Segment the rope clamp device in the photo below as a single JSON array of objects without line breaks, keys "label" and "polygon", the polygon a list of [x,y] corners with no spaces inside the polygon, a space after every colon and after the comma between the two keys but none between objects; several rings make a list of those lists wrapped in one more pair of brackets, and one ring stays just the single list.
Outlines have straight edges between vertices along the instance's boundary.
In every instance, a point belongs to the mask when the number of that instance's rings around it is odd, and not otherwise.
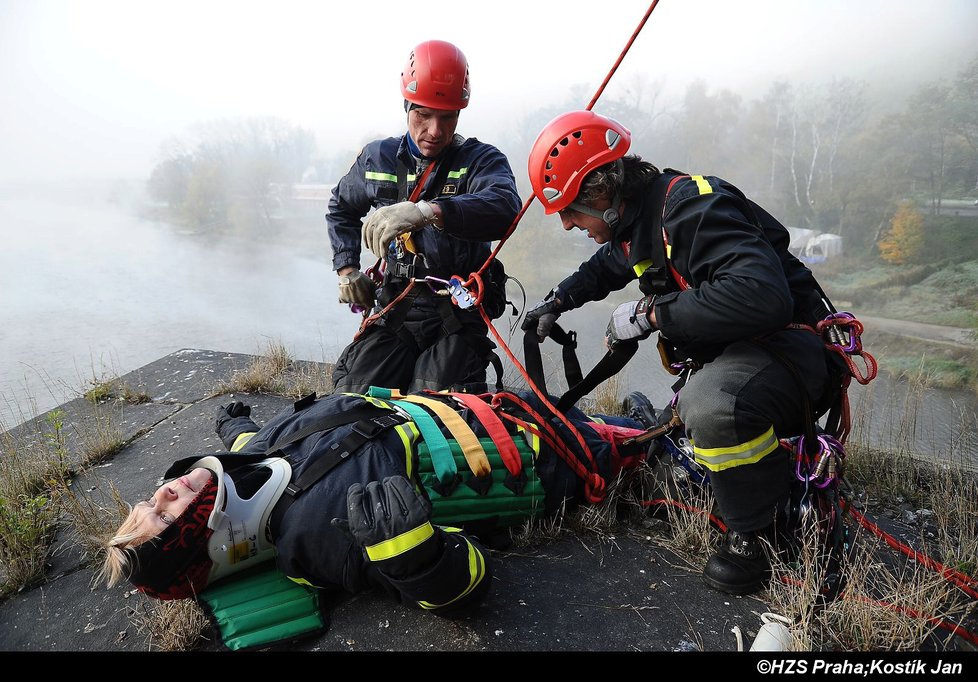
[{"label": "rope clamp device", "polygon": [[465,287],[462,279],[457,276],[453,276],[447,283],[447,287],[454,300],[460,309],[466,309],[472,307],[477,303],[477,299]]}]

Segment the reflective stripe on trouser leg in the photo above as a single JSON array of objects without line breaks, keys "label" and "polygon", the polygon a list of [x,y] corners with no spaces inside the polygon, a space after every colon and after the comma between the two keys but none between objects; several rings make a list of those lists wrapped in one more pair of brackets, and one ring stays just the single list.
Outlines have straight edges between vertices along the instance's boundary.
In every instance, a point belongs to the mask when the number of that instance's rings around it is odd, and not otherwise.
[{"label": "reflective stripe on trouser leg", "polygon": [[[749,343],[741,342],[730,345],[721,355],[694,374],[680,393],[678,409],[696,451],[697,460],[709,467],[713,492],[726,523],[734,530],[749,531],[765,527],[773,521],[775,511],[787,498],[791,478],[790,461],[783,449],[777,447],[777,437],[798,434],[803,428],[803,399],[792,375],[769,353]],[[815,396],[823,389],[826,376],[824,351],[818,338],[806,339],[804,332],[780,332],[770,337],[793,360]]]}]

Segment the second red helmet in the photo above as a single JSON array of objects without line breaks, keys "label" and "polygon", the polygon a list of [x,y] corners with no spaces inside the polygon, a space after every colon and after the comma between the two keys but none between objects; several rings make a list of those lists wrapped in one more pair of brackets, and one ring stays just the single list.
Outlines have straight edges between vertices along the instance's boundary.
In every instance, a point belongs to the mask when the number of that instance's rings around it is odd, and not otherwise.
[{"label": "second red helmet", "polygon": [[445,41],[431,40],[417,45],[411,52],[401,75],[401,91],[404,99],[418,106],[446,110],[459,110],[468,106],[470,91],[468,64],[464,54],[454,45]]},{"label": "second red helmet", "polygon": [[616,121],[589,111],[573,111],[558,116],[545,126],[537,138],[531,150],[528,162],[528,171],[533,192],[543,205],[547,215],[564,209],[575,200],[583,180],[592,170],[623,157],[630,146],[630,131]]}]

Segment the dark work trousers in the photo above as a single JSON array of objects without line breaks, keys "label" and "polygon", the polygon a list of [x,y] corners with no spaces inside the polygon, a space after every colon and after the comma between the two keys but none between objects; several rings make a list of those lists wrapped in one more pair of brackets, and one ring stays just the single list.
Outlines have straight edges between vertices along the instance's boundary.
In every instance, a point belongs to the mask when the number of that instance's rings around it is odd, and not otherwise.
[{"label": "dark work trousers", "polygon": [[425,309],[410,311],[399,333],[390,328],[381,320],[369,327],[363,335],[344,349],[336,363],[333,374],[335,392],[366,393],[370,385],[409,391],[448,389],[481,392],[486,391],[486,369],[495,345],[487,337],[487,329],[477,312],[456,312],[457,319],[461,322],[461,329],[446,335],[442,319],[437,311]]},{"label": "dark work trousers", "polygon": [[[722,516],[730,529],[743,532],[759,530],[773,524],[777,510],[783,508],[787,500],[793,472],[793,464],[787,452],[777,445],[779,438],[802,435],[805,425],[805,407],[799,383],[786,366],[770,352],[749,341],[732,343],[715,359],[693,374],[679,394],[678,411],[694,447],[696,460],[708,467],[713,491]],[[837,376],[830,369],[830,362],[821,339],[813,333],[801,330],[784,330],[764,337],[763,341],[777,349],[795,365],[813,406],[821,405]]]}]

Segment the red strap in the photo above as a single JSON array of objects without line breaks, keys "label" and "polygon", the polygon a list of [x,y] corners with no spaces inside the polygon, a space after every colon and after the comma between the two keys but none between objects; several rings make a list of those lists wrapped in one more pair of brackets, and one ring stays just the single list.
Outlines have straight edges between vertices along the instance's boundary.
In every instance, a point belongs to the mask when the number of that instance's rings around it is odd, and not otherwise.
[{"label": "red strap", "polygon": [[664,226],[665,218],[665,209],[669,194],[672,190],[675,184],[680,180],[689,179],[690,175],[681,175],[673,178],[668,185],[663,201],[662,214],[662,234],[666,256],[666,262],[674,280],[682,291],[692,288],[673,265],[672,259],[669,256],[669,245],[667,233]]},{"label": "red strap", "polygon": [[497,449],[507,470],[514,476],[519,476],[522,470],[522,462],[517,448],[512,438],[499,418],[490,406],[474,394],[456,393],[448,393],[471,411],[489,435]]},{"label": "red strap", "polygon": [[410,196],[408,201],[417,202],[426,181],[431,172],[437,164],[437,161],[432,161],[426,168],[422,174],[416,186]]}]

